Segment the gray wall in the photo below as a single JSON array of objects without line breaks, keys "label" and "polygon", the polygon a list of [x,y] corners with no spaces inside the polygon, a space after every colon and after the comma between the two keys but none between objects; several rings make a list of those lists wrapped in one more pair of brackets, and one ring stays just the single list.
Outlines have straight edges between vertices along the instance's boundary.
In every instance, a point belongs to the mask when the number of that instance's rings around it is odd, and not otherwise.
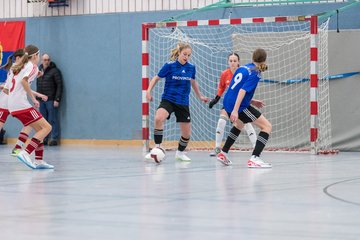
[{"label": "gray wall", "polygon": [[[65,94],[61,109],[62,138],[73,139],[141,139],[141,23],[158,21],[178,14],[181,12],[152,12],[150,13],[128,13],[101,15],[33,18],[26,19],[26,43],[32,43],[38,45],[42,51],[50,54],[63,73],[65,85]],[[357,84],[359,77],[331,82],[331,100],[333,117],[333,132],[335,145],[345,149],[360,150],[360,145],[356,141],[348,142],[344,140],[356,135],[349,134],[352,130],[356,130],[356,117],[345,124],[337,112],[350,111],[342,93],[352,91],[356,91],[352,84]],[[280,15],[301,15],[322,12],[339,7],[339,4],[290,6],[284,7],[241,8],[233,9],[231,17],[275,16]],[[330,69],[332,73],[339,73],[356,70],[356,66],[349,66],[343,61],[336,61],[340,56],[339,52],[344,54],[343,58],[350,62],[354,55],[353,49],[357,48],[356,39],[349,45],[343,45],[345,40],[350,41],[350,36],[359,38],[359,31],[349,33],[344,31],[339,34],[332,34],[330,38],[330,56],[331,62]],[[358,7],[340,15],[340,28],[345,29],[360,29],[360,8]],[[205,19],[228,18],[230,14],[230,9],[211,11],[188,17],[191,19]],[[5,126],[8,137],[16,137],[21,125],[11,117]],[[351,102],[353,114],[360,105],[360,100]],[[352,46],[347,53],[343,52],[344,46]],[[331,28],[335,28],[335,22],[331,21]],[[350,93],[344,96],[351,97]],[[355,127],[349,130],[349,126]]]},{"label": "gray wall", "polygon": [[[352,77],[330,81],[330,100],[332,123],[333,146],[339,149],[351,151],[360,151],[360,127],[359,123],[360,117],[360,99],[359,95],[360,83],[360,75],[356,75]],[[332,74],[360,71],[360,63],[358,60],[358,56],[360,56],[360,49],[359,45],[360,41],[360,30],[351,30],[347,31],[341,31],[338,33],[334,31],[329,33],[329,73]]]}]

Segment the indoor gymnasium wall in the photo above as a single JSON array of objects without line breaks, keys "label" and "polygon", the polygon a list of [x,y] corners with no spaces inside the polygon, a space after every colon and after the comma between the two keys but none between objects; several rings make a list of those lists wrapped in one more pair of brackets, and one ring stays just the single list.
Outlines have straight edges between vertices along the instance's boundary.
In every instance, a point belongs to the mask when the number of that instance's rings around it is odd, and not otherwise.
[{"label": "indoor gymnasium wall", "polygon": [[[46,0],[31,0],[36,2],[32,3],[28,3],[29,0],[1,0],[0,3],[0,18],[38,17],[41,16],[58,16],[81,15],[95,14],[116,13],[133,12],[156,11],[188,10],[199,8],[219,2],[219,0],[67,0],[67,6],[55,7],[48,7]],[[232,0],[231,3],[252,2],[259,2],[256,0]],[[329,1],[322,0],[322,2],[327,2],[331,3],[336,2],[344,2],[344,0],[327,0]],[[282,5],[287,5],[286,1],[283,1]],[[264,0],[264,2],[270,2],[273,0]],[[315,1],[313,4],[317,4]]]},{"label": "indoor gymnasium wall", "polygon": [[[25,18],[26,24],[26,43],[32,43],[38,45],[43,53],[47,51],[63,73],[65,90],[61,108],[61,127],[62,139],[79,139],[124,140],[141,139],[141,23],[159,21],[179,14],[182,11],[163,11],[159,12],[125,13],[53,17]],[[331,81],[331,91],[330,95],[333,125],[334,146],[346,150],[360,150],[360,144],[356,137],[360,135],[360,128],[357,123],[360,100],[355,96],[360,83],[359,75],[355,77]],[[359,49],[357,45],[360,39],[360,12],[358,8],[340,14],[340,33],[330,32],[329,47],[330,74],[335,74],[360,70],[358,62],[354,53]],[[289,15],[299,15],[323,12],[341,6],[341,4],[313,5],[252,8],[237,8],[232,10],[231,17],[235,18],[240,17]],[[230,10],[220,9],[197,14],[188,18],[208,19],[225,18],[230,17]],[[11,118],[5,126],[7,137],[12,138],[16,137],[21,127],[17,121]],[[336,22],[332,20],[330,25],[331,31],[336,28]]]}]

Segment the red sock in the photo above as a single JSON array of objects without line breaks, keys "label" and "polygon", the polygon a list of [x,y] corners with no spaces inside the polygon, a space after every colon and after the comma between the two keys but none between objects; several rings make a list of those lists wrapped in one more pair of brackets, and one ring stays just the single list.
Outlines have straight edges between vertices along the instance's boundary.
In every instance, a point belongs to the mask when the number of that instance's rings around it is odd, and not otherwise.
[{"label": "red sock", "polygon": [[29,137],[28,134],[24,133],[25,132],[20,132],[15,148],[17,149],[21,149],[23,145],[24,145],[28,138]]},{"label": "red sock", "polygon": [[35,160],[43,160],[44,144],[42,143],[41,142],[35,150]]},{"label": "red sock", "polygon": [[35,138],[32,138],[30,142],[27,146],[25,150],[26,152],[30,154],[37,148],[39,144],[41,144],[39,140]]}]

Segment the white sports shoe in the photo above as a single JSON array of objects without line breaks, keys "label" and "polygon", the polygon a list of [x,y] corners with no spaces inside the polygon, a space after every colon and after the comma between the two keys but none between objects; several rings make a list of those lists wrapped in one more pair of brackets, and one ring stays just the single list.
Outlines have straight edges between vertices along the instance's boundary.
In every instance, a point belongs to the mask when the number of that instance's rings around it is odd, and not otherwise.
[{"label": "white sports shoe", "polygon": [[153,160],[152,156],[151,158],[151,153],[150,152],[146,154],[145,157],[146,160]]},{"label": "white sports shoe", "polygon": [[17,158],[29,167],[33,169],[36,169],[36,166],[30,156],[25,150],[22,150],[18,153]]},{"label": "white sports shoe", "polygon": [[191,159],[187,156],[186,156],[185,152],[177,150],[176,153],[175,158],[177,159],[175,160],[184,161],[191,161]]},{"label": "white sports shoe", "polygon": [[54,166],[49,164],[43,160],[35,160],[34,164],[36,167],[36,169],[54,169]]},{"label": "white sports shoe", "polygon": [[251,168],[270,168],[273,166],[269,163],[264,162],[261,158],[253,155],[248,161],[248,167]]}]

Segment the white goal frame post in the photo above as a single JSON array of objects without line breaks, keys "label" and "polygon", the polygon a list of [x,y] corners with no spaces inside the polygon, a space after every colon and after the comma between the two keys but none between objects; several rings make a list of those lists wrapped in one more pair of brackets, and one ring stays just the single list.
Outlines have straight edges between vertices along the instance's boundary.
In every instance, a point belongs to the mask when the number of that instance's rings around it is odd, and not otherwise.
[{"label": "white goal frame post", "polygon": [[[310,153],[317,154],[321,149],[318,148],[319,135],[318,116],[319,109],[318,100],[318,87],[319,83],[318,70],[318,24],[318,16],[282,16],[280,17],[268,17],[246,18],[221,19],[205,20],[172,21],[168,22],[150,22],[142,24],[142,128],[143,150],[146,152],[150,150],[150,134],[149,103],[146,98],[146,91],[149,85],[149,81],[153,76],[149,76],[149,69],[150,59],[149,52],[150,30],[154,28],[165,28],[188,27],[207,26],[228,25],[251,24],[273,23],[290,22],[296,21],[299,22],[310,21],[310,42],[308,50],[310,53],[310,57],[309,61],[310,69],[309,75],[310,101],[309,111],[310,117],[310,127],[308,130],[310,134]],[[214,142],[215,140],[215,132],[214,134]]]}]

